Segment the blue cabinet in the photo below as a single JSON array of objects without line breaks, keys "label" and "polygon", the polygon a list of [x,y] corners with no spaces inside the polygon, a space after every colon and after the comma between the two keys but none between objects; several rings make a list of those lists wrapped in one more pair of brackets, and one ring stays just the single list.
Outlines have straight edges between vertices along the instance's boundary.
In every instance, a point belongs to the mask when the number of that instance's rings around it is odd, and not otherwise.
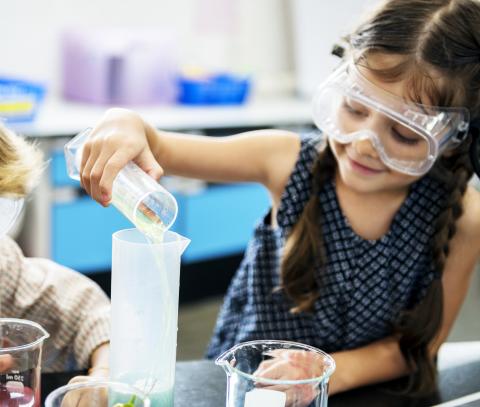
[{"label": "blue cabinet", "polygon": [[[182,258],[183,263],[200,261],[242,252],[251,236],[254,224],[266,211],[269,205],[269,196],[265,188],[257,184],[219,184],[210,186],[194,194],[175,193],[179,208],[179,213],[173,229],[192,240]],[[87,196],[83,195],[67,201],[54,202],[51,208],[51,256],[55,261],[85,273],[109,269],[111,264],[111,235],[118,230],[133,226],[115,207],[104,208]],[[62,152],[55,152],[52,157],[50,176],[54,188],[77,187],[79,183],[68,178]]]},{"label": "blue cabinet", "polygon": [[265,188],[256,184],[231,184],[212,186],[195,195],[185,195],[175,194],[179,205],[179,214],[173,229],[192,240],[183,257],[182,261],[187,262],[203,260],[243,252],[252,233],[254,224],[266,211],[269,205],[269,197]]},{"label": "blue cabinet", "polygon": [[68,203],[55,203],[52,207],[51,222],[52,226],[51,237],[51,252],[54,261],[85,273],[108,269],[111,265],[111,244],[112,234],[120,229],[132,227],[131,223],[117,211],[114,207],[104,208],[86,195]]},{"label": "blue cabinet", "polygon": [[78,187],[80,183],[68,177],[66,162],[64,156],[63,150],[55,150],[51,153],[50,166],[50,181],[54,188],[67,186]]}]

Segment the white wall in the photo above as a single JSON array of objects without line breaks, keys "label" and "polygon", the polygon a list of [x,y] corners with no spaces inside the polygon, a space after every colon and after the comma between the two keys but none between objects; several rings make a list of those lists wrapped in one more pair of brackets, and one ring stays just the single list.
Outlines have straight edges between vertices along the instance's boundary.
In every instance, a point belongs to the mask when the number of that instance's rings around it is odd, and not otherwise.
[{"label": "white wall", "polygon": [[219,66],[253,72],[261,89],[266,92],[275,91],[292,84],[283,80],[291,70],[287,36],[284,0],[90,0],[0,0],[0,73],[46,80],[50,86],[50,94],[57,94],[59,90],[59,34],[63,28],[72,26],[85,28],[102,26],[129,27],[173,27],[178,33],[178,48],[181,60],[185,64],[212,67]]},{"label": "white wall", "polygon": [[290,11],[293,25],[294,56],[297,86],[298,92],[304,96],[310,96],[314,91],[317,85],[325,79],[339,63],[339,58],[331,55],[332,46],[347,34],[351,32],[379,0],[337,0],[333,1],[313,0],[289,0]]}]

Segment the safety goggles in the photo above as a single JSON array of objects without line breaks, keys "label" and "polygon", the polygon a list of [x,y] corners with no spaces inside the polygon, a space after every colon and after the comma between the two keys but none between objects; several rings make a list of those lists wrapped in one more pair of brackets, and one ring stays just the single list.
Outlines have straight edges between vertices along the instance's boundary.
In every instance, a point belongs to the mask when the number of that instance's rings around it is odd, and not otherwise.
[{"label": "safety goggles", "polygon": [[469,127],[469,111],[464,108],[449,108],[430,106],[410,102],[375,85],[364,77],[352,61],[343,63],[317,90],[313,100],[313,118],[316,126],[329,137],[340,143],[347,144],[360,139],[369,139],[378,153],[383,163],[392,169],[410,175],[417,176],[425,174],[432,166],[439,155],[448,148],[453,148],[464,140]]},{"label": "safety goggles", "polygon": [[24,198],[13,198],[0,196],[0,238],[6,235],[10,230],[14,224],[20,213],[23,207],[24,202]]}]

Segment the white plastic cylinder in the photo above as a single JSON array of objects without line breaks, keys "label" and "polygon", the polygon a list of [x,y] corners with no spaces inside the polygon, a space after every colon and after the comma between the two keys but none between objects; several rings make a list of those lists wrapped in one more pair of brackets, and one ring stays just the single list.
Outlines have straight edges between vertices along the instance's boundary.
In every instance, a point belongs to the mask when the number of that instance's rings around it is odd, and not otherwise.
[{"label": "white plastic cylinder", "polygon": [[136,165],[130,161],[119,173],[113,182],[112,199],[112,204],[118,209],[140,230],[148,236],[156,240],[163,232],[171,227],[175,220],[177,215],[178,209],[176,200],[170,193]]},{"label": "white plastic cylinder", "polygon": [[125,382],[138,388],[149,396],[153,406],[173,407],[173,392],[176,356],[180,257],[190,241],[174,232],[166,231],[162,243],[150,243],[144,235],[135,229],[126,229],[113,234],[112,265],[110,378],[115,381]]}]

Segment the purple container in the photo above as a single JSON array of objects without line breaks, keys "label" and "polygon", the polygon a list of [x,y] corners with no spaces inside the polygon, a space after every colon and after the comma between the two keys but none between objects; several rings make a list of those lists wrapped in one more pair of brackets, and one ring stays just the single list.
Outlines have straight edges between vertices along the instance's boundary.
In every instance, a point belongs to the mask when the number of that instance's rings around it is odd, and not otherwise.
[{"label": "purple container", "polygon": [[170,33],[160,30],[95,29],[69,30],[63,33],[61,54],[63,77],[63,95],[65,99],[100,104],[149,105],[163,103],[174,103],[177,97],[177,59],[175,49],[175,41]]}]

